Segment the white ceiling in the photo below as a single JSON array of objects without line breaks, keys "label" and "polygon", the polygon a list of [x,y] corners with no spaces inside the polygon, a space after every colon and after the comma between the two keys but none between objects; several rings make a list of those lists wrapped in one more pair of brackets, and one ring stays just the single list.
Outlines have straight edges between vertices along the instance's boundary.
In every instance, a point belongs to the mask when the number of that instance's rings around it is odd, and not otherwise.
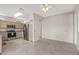
[{"label": "white ceiling", "polygon": [[52,5],[54,4],[49,5],[53,7],[49,9],[47,13],[41,12],[42,11],[38,12],[35,12],[38,14],[43,16],[44,17],[50,16],[53,15],[51,16],[64,13],[74,11],[74,10],[77,5],[73,4],[58,4],[54,5],[56,4]]},{"label": "white ceiling", "polygon": [[27,19],[34,13],[38,14],[44,17],[50,16],[53,15],[60,14],[66,12],[70,12],[74,10],[76,6],[77,5],[71,4],[52,4],[49,6],[53,7],[49,9],[47,13],[42,12],[41,8],[42,10],[41,5],[37,4],[10,4],[12,5],[6,4],[8,5],[4,4],[2,5],[0,5],[0,15],[4,15],[13,17],[15,13],[19,12],[20,11],[19,8],[23,8],[24,9],[23,14],[25,15],[18,17],[21,18]]}]

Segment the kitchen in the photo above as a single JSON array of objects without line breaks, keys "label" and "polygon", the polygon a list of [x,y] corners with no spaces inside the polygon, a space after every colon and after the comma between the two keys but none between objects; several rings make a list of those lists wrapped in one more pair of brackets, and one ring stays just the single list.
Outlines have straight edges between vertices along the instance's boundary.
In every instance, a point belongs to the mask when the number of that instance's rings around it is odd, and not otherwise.
[{"label": "kitchen", "polygon": [[[15,21],[16,19],[11,17],[5,16],[0,15],[2,16],[0,17],[3,17],[7,20],[1,19],[0,22],[0,51],[1,53],[5,51],[6,49],[4,47],[9,44],[9,41],[21,39],[22,40],[29,40],[30,38],[29,39],[29,34],[30,34],[32,33],[28,32],[29,31],[28,28],[31,28],[27,26],[29,25],[30,27],[30,23],[32,22],[27,22],[25,25],[24,23],[19,21]],[[14,42],[10,43],[11,44]]]}]

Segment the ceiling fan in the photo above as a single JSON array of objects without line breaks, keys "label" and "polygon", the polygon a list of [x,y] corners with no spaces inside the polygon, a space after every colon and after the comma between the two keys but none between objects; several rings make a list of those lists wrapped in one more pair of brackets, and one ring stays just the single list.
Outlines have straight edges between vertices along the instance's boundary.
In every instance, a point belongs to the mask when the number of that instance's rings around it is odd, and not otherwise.
[{"label": "ceiling fan", "polygon": [[46,4],[42,4],[42,11],[46,13],[50,8],[52,8],[50,5]]}]

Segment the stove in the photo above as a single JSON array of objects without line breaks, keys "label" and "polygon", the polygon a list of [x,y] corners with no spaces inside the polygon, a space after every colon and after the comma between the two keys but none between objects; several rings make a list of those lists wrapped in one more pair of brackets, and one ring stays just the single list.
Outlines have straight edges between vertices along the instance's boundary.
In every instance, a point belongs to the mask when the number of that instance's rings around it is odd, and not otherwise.
[{"label": "stove", "polygon": [[15,30],[7,30],[7,37],[10,38],[16,37],[16,34]]}]

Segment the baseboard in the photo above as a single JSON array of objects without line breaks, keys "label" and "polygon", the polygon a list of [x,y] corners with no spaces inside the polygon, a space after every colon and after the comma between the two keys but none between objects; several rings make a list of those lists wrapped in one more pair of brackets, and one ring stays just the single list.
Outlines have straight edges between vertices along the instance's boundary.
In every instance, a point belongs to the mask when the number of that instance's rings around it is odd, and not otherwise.
[{"label": "baseboard", "polygon": [[43,38],[41,39],[46,39],[58,41],[69,43],[73,44],[73,42],[63,41],[63,40],[51,39],[47,38]]}]

